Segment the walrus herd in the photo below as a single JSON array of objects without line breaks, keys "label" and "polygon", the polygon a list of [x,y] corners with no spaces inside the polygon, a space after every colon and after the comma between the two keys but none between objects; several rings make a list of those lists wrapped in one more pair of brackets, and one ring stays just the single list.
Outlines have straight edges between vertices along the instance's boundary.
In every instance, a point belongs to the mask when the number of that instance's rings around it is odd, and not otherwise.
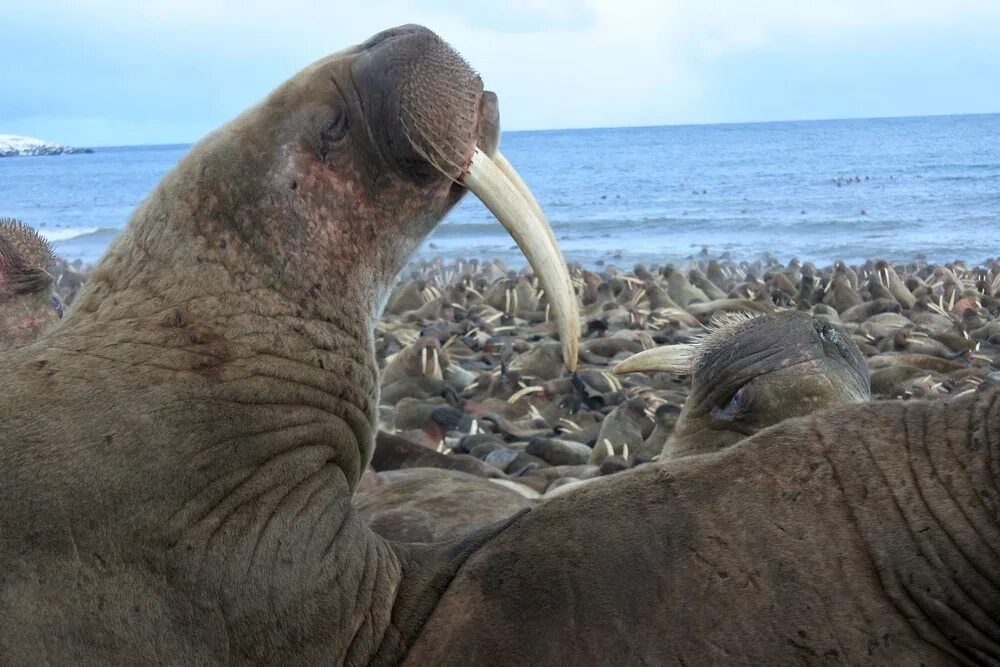
[{"label": "walrus herd", "polygon": [[[724,291],[712,265],[686,273],[637,271],[633,298],[567,268],[543,213],[499,149],[498,100],[451,48],[427,29],[406,25],[312,64],[259,104],[198,143],[140,206],[65,314],[45,332],[4,352],[5,391],[0,395],[0,661],[11,664],[236,663],[467,665],[469,664],[1000,664],[1000,409],[996,381],[968,359],[994,342],[993,321],[975,321],[987,296],[946,267],[918,284],[879,263],[869,275],[838,264],[825,287],[805,265],[742,280],[761,290]],[[793,351],[780,369],[770,366],[767,319],[723,322],[720,331],[750,325],[747,353],[725,380],[751,373],[716,397],[712,380],[691,406],[743,438],[695,447],[600,479],[592,479],[461,537],[433,544],[389,541],[371,530],[351,499],[363,482],[376,440],[387,442],[384,459],[404,460],[413,441],[379,431],[380,371],[376,322],[386,305],[438,316],[471,289],[514,322],[535,322],[551,341],[512,363],[501,348],[499,373],[470,370],[445,359],[461,345],[496,345],[467,329],[460,344],[422,343],[392,364],[397,420],[410,390],[454,396],[460,382],[478,383],[521,405],[539,391],[516,376],[567,387],[573,401],[597,403],[585,371],[547,382],[546,377],[593,355],[620,362],[650,345],[639,330],[593,346],[579,344],[619,316],[629,323],[657,314],[693,326],[724,312],[774,312],[776,305],[808,304],[812,317],[780,326]],[[447,293],[413,283],[392,291],[410,254],[468,188],[484,201],[525,252],[537,284],[502,275],[493,294],[469,286]],[[611,452],[625,467],[631,458],[610,442],[620,432],[667,439],[681,423],[633,390],[599,422]],[[756,421],[770,390],[836,367],[837,378],[772,424]],[[871,383],[935,394],[946,380],[970,384],[938,400],[860,402],[868,396],[860,359],[842,337],[849,335],[873,368]],[[453,405],[411,406],[414,438],[465,428],[467,415]],[[684,358],[697,379],[712,376],[720,338],[693,342],[702,348],[647,355],[622,370]],[[463,464],[470,475],[497,467],[470,454]],[[655,387],[663,373],[639,374],[631,387]],[[980,341],[955,333],[955,320],[983,335]],[[935,289],[950,283],[949,302],[933,302]],[[505,417],[490,418],[504,432],[518,433]]]}]

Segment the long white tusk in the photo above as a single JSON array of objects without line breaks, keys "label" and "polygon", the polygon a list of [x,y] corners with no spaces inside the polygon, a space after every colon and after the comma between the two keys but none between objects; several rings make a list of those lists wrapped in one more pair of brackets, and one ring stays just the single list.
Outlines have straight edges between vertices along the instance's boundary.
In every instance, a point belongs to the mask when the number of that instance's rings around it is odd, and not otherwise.
[{"label": "long white tusk", "polygon": [[436,379],[443,380],[443,369],[440,363],[439,353],[437,349],[431,349],[432,361],[432,376]]},{"label": "long white tusk", "polygon": [[698,346],[690,344],[678,344],[658,347],[637,353],[618,364],[614,369],[614,373],[621,374],[639,372],[667,372],[679,375],[689,375]]},{"label": "long white tusk", "polygon": [[487,155],[478,148],[474,151],[468,172],[463,176],[463,182],[486,206],[507,230],[524,254],[546,292],[555,310],[565,366],[571,372],[576,371],[580,330],[575,295],[566,265],[547,223],[534,212],[533,208],[507,176]]},{"label": "long white tusk", "polygon": [[[550,224],[540,205],[527,185],[513,166],[498,149],[492,158],[494,163],[507,178],[532,210],[537,218],[542,222],[550,241],[563,265],[567,265]],[[571,278],[566,271],[565,276],[567,287],[575,302],[575,292]]]},{"label": "long white tusk", "polygon": [[513,404],[525,396],[530,394],[543,392],[545,387],[538,385],[527,386],[514,393],[508,400],[508,404]]},{"label": "long white tusk", "polygon": [[536,198],[510,162],[497,150],[494,155],[493,162],[506,177],[532,210],[535,216],[541,221],[545,223],[546,232],[561,261],[565,262],[550,225]]}]

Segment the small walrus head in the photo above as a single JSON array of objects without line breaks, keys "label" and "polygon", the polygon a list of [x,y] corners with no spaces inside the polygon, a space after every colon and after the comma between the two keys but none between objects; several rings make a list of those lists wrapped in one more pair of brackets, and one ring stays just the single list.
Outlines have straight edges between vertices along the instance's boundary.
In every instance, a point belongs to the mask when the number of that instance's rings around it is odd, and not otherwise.
[{"label": "small walrus head", "polygon": [[52,277],[45,268],[55,260],[48,243],[31,228],[17,220],[0,218],[0,351],[27,343],[62,317],[63,305],[55,289]]},{"label": "small walrus head", "polygon": [[627,359],[616,368],[616,372],[661,371],[692,375],[692,389],[664,452],[664,457],[706,452],[728,446],[781,421],[833,406],[867,401],[870,397],[869,373],[863,355],[845,331],[827,322],[794,310],[764,315],[729,315],[717,320],[707,334],[693,344],[667,346],[645,351]]}]

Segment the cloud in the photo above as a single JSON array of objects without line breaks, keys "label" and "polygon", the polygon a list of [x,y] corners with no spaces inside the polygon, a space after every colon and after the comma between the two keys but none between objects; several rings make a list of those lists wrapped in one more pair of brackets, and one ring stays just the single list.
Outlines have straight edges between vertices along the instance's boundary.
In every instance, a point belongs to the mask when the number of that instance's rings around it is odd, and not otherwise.
[{"label": "cloud", "polygon": [[[757,119],[758,94],[772,95],[779,111],[785,81],[804,79],[803,73],[822,68],[832,53],[850,62],[858,53],[874,59],[870,86],[891,86],[895,67],[919,71],[925,46],[949,59],[949,48],[995,66],[998,52],[988,29],[1000,21],[1000,2],[967,0],[939,3],[896,0],[843,0],[839,2],[718,0],[708,4],[683,0],[506,0],[496,3],[456,3],[451,0],[334,2],[307,0],[176,0],[156,3],[119,0],[44,0],[16,4],[0,0],[0,15],[5,16],[5,50],[19,54],[0,63],[0,130],[11,132],[26,127],[60,140],[89,144],[120,143],[115,127],[131,141],[147,127],[150,141],[191,141],[254,102],[300,67],[336,49],[357,42],[390,25],[411,22],[426,24],[447,39],[480,71],[488,87],[500,94],[502,119],[507,129],[573,127]],[[985,93],[953,86],[957,103]],[[830,91],[831,100],[851,97],[849,88]],[[882,61],[887,64],[883,80],[875,76]],[[923,112],[919,101],[910,113]]]}]

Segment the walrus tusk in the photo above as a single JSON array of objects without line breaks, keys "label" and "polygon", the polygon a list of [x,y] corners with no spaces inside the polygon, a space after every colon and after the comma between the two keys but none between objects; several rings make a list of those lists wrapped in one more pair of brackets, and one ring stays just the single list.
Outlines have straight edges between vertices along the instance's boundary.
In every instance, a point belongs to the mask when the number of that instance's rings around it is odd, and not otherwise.
[{"label": "walrus tusk", "polygon": [[560,259],[565,262],[550,225],[536,198],[513,166],[498,149],[492,158],[494,163],[506,177],[529,206],[537,218],[545,223],[546,232],[552,244],[556,249]]},{"label": "walrus tusk", "polygon": [[637,353],[619,363],[614,369],[614,373],[621,374],[639,372],[667,372],[679,375],[685,375],[690,373],[697,346],[689,344],[678,344],[658,347]]},{"label": "walrus tusk", "polygon": [[518,189],[496,164],[477,147],[468,170],[462,177],[463,184],[480,199],[506,229],[524,254],[546,292],[554,308],[562,347],[564,364],[571,373],[577,369],[579,326],[575,294],[572,289],[568,270],[549,227],[543,218],[539,217]]},{"label": "walrus tusk", "polygon": [[[493,162],[507,178],[531,209],[537,218],[542,222],[550,241],[563,265],[566,265],[565,259],[557,242],[550,224],[540,205],[527,185],[513,166],[498,149],[492,158]],[[571,295],[575,293],[572,280],[567,271],[566,276],[567,285]]]},{"label": "walrus tusk", "polygon": [[543,392],[545,388],[540,385],[535,385],[533,386],[526,386],[514,393],[508,400],[508,404],[513,404],[525,396],[535,393]]}]

